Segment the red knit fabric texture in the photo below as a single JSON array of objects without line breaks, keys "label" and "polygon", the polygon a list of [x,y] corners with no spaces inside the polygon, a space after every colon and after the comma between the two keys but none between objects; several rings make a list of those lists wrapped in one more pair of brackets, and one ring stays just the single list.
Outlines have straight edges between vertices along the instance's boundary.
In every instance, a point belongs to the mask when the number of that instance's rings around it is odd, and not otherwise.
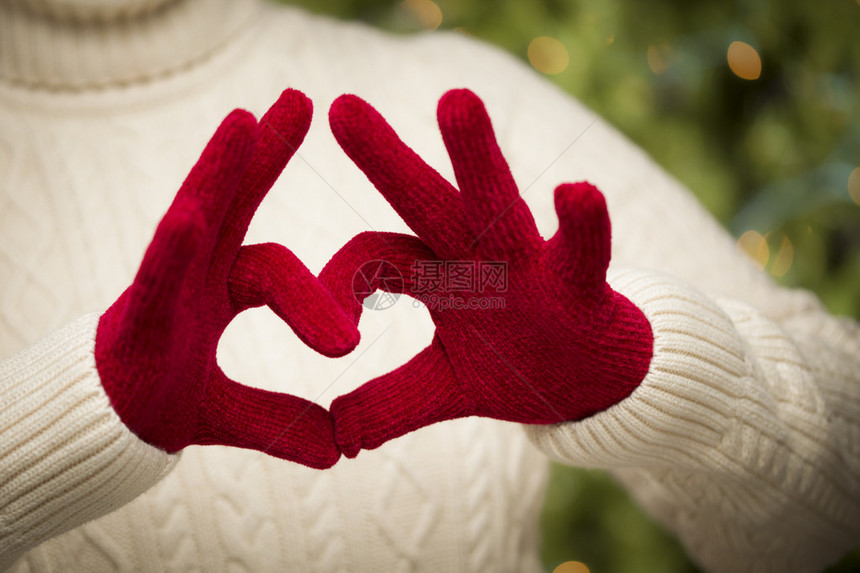
[{"label": "red knit fabric texture", "polygon": [[[498,146],[483,102],[466,89],[447,92],[438,105],[438,123],[455,171],[459,191],[417,156],[370,105],[354,96],[341,96],[330,109],[330,126],[343,149],[418,236],[368,232],[354,238],[334,256],[319,277],[356,322],[363,308],[355,291],[365,294],[376,287],[406,293],[425,302],[437,329],[430,345],[406,364],[335,400],[331,407],[338,445],[348,458],[424,426],[444,420],[474,415],[530,424],[549,424],[582,419],[621,401],[635,389],[648,371],[654,343],[650,324],[638,308],[607,285],[606,273],[610,258],[610,223],[603,195],[589,183],[563,184],[554,191],[560,230],[549,240],[542,239]],[[391,280],[391,273],[360,275],[375,283],[356,290],[355,276],[368,262],[380,259],[398,271],[402,281]]]},{"label": "red knit fabric texture", "polygon": [[301,339],[324,355],[339,356],[349,352],[358,342],[358,330],[315,276],[286,248],[276,244],[241,245],[255,210],[302,141],[311,122],[311,102],[300,92],[287,90],[258,124],[250,113],[236,110],[223,121],[186,179],[156,231],[133,283],[101,317],[96,338],[96,363],[103,386],[121,420],[144,441],[172,453],[192,444],[219,444],[254,449],[316,468],[331,467],[341,455],[333,438],[333,422],[328,410],[298,397],[251,388],[230,380],[216,364],[218,339],[235,316],[248,308],[266,305],[291,326]]}]

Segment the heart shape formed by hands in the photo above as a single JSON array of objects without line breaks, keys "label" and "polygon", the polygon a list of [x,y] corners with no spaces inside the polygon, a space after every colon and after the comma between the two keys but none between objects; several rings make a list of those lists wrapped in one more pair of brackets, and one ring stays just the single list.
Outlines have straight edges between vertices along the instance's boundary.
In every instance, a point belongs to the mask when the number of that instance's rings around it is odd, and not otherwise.
[{"label": "heart shape formed by hands", "polygon": [[229,379],[216,364],[218,340],[234,317],[248,308],[266,305],[285,321],[307,345],[328,356],[340,356],[352,350],[358,342],[358,330],[315,276],[285,247],[272,243],[241,246],[254,212],[304,138],[311,122],[312,102],[298,91],[286,90],[258,124],[251,114],[237,109],[224,120],[191,171],[159,225],[133,283],[101,317],[96,336],[96,363],[103,386],[121,420],[144,441],[172,453],[192,444],[220,444],[253,449],[316,468],[329,468],[341,456],[334,439],[331,414],[319,405],[294,396],[247,387]]},{"label": "heart shape formed by hands", "polygon": [[363,307],[353,291],[353,275],[369,261],[382,260],[399,270],[403,282],[372,285],[397,290],[426,302],[437,332],[429,346],[404,365],[333,401],[336,441],[347,458],[434,422],[474,415],[531,424],[549,424],[581,419],[616,404],[631,393],[648,372],[654,342],[649,322],[639,309],[607,284],[606,273],[610,258],[610,225],[605,200],[596,188],[586,183],[562,184],[554,191],[560,229],[549,241],[542,238],[500,151],[483,103],[468,90],[454,90],[444,95],[438,105],[438,123],[456,175],[459,191],[416,155],[371,106],[353,95],[341,96],[330,109],[330,126],[340,146],[418,236],[371,232],[356,236],[331,259],[319,277],[357,324]]}]

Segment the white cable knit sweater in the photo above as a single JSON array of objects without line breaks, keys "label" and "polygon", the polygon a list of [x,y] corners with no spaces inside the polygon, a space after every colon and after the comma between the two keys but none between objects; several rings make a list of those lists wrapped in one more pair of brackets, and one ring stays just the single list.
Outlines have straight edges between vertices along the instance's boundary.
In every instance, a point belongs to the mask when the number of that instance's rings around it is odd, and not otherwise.
[{"label": "white cable knit sweater", "polygon": [[[135,1],[120,10],[98,0],[0,0],[0,570],[29,571],[539,571],[537,519],[546,478],[546,455],[565,463],[609,469],[653,515],[678,535],[696,561],[712,571],[817,571],[860,543],[860,327],[829,316],[811,295],[779,289],[735,252],[733,241],[685,191],[626,140],[587,110],[508,57],[454,33],[396,38],[360,26],[311,17],[297,10],[236,0]],[[449,177],[452,172],[434,122],[435,102],[450,87],[469,87],[485,101],[511,168],[544,236],[556,230],[551,191],[558,182],[589,179],[606,194],[614,228],[612,286],[642,308],[655,330],[655,353],[649,374],[629,399],[582,422],[537,428],[473,418],[434,425],[319,472],[248,450],[193,446],[177,457],[147,446],[122,426],[101,388],[92,354],[97,318],[130,283],[160,217],[218,122],[235,106],[249,109],[259,116],[286,86],[303,90],[316,104],[312,130],[252,223],[248,242],[277,241],[289,246],[315,273],[352,235],[365,230],[407,230],[392,210],[339,149],[327,128],[326,109],[340,93],[354,92],[375,105],[425,160]],[[405,297],[389,310],[364,313],[360,348],[337,361],[315,355],[264,309],[245,313],[230,326],[219,348],[219,360],[230,377],[252,385],[294,393],[323,404],[405,361],[429,342],[433,323]]]}]

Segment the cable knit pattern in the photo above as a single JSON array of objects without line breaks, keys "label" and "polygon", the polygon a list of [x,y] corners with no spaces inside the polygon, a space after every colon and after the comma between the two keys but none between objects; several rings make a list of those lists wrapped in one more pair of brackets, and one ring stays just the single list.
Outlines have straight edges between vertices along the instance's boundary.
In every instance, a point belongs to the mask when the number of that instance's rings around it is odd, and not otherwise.
[{"label": "cable knit pattern", "polygon": [[815,380],[819,375],[799,351],[790,334],[743,303],[721,297],[713,301],[681,282],[645,272],[616,272],[610,282],[647,314],[655,333],[655,355],[647,378],[627,400],[582,422],[526,429],[531,439],[554,459],[576,465],[611,469],[649,511],[672,529],[710,571],[818,571],[855,545],[860,532],[860,478],[851,452],[831,425],[829,406]]},{"label": "cable knit pattern", "polygon": [[[680,535],[695,558],[715,569],[796,571],[801,564],[768,550],[769,541],[799,553],[821,540],[822,561],[836,559],[856,535],[860,457],[860,335],[855,324],[831,319],[809,295],[780,289],[734,251],[734,242],[682,188],[611,127],[509,57],[455,33],[399,37],[281,7],[267,7],[253,25],[208,29],[183,20],[208,9],[210,0],[184,0],[150,14],[181,13],[145,58],[156,65],[132,79],[109,58],[122,53],[133,69],[138,21],[126,19],[111,51],[94,48],[70,26],[45,44],[46,23],[33,17],[10,20],[0,13],[0,358],[1,385],[43,401],[82,390],[90,405],[106,403],[95,378],[43,378],[54,372],[89,372],[95,318],[44,347],[33,344],[87,312],[103,312],[131,281],[158,221],[219,121],[236,106],[262,114],[287,86],[302,90],[313,100],[317,116],[303,145],[257,213],[248,241],[281,241],[317,273],[337,249],[362,230],[405,231],[405,226],[338,148],[323,119],[330,103],[341,93],[356,93],[377,107],[423,159],[454,180],[433,116],[439,96],[453,87],[469,87],[486,102],[501,148],[544,237],[557,228],[551,190],[560,182],[588,179],[605,193],[612,221],[614,263],[658,269],[695,285],[695,289],[651,272],[614,277],[612,286],[648,309],[660,346],[650,377],[628,400],[580,424],[530,430],[541,448],[566,462],[610,468],[643,504]],[[8,426],[7,394],[2,392],[0,452],[7,452],[7,433],[53,444],[68,462],[90,454],[104,465],[59,501],[92,492],[48,520],[20,504],[57,508],[54,493],[35,499],[2,488],[0,527],[7,527],[6,508],[17,510],[14,552],[0,539],[4,559],[43,539],[11,566],[14,573],[58,571],[539,571],[537,518],[547,473],[546,456],[533,447],[519,425],[467,418],[426,428],[321,472],[241,449],[189,447],[171,472],[162,454],[135,454],[140,442],[122,446],[106,412],[86,435],[69,426]],[[228,327],[217,354],[226,374],[250,385],[293,393],[327,406],[333,398],[401,364],[429,343],[433,324],[403,296],[389,311],[363,313],[361,346],[350,356],[328,361],[305,348],[278,319],[261,310],[242,314]],[[120,509],[58,535],[60,531],[150,487]],[[22,472],[10,470],[0,458],[3,488]],[[233,0],[238,11],[256,12],[256,2]],[[44,60],[17,57],[30,49],[46,50]],[[227,11],[215,10],[199,22],[230,18]],[[754,547],[758,553],[745,563],[737,549]],[[26,369],[14,355],[23,350],[34,359]],[[46,467],[45,484],[65,466]],[[25,464],[46,463],[38,455]]]},{"label": "cable knit pattern", "polygon": [[112,408],[101,387],[93,353],[98,315],[88,315],[60,330],[38,343],[0,363],[0,394],[4,397],[0,415],[0,516],[0,571],[11,565],[22,552],[43,540],[61,533],[122,506],[142,493],[163,477],[174,465],[178,456],[168,454],[141,441],[125,427]]}]

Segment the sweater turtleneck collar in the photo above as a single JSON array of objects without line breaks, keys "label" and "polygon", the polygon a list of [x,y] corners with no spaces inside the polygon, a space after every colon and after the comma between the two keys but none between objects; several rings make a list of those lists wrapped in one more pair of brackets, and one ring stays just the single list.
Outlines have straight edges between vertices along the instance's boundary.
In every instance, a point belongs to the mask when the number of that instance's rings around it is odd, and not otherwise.
[{"label": "sweater turtleneck collar", "polygon": [[34,89],[56,91],[81,91],[142,83],[177,72],[205,59],[221,47],[243,27],[248,25],[257,11],[258,0],[0,0],[0,82]]}]

